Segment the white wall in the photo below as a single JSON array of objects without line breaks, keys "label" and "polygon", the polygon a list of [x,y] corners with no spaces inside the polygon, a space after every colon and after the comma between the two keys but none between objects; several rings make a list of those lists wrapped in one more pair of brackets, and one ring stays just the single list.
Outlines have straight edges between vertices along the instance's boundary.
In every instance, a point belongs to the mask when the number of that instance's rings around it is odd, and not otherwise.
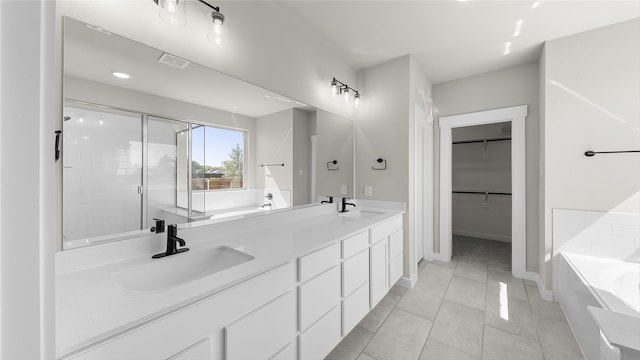
[{"label": "white wall", "polygon": [[[468,191],[511,192],[511,141],[506,141],[487,142],[486,150],[484,143],[462,143],[453,145],[452,152],[452,190],[457,191]],[[478,194],[454,194],[452,196],[452,230],[453,234],[500,241],[511,242],[511,197],[504,195],[491,195],[487,196]],[[502,125],[480,125],[453,129],[452,134],[453,141],[490,139],[510,136],[510,129],[506,134],[501,131]]]},{"label": "white wall", "polygon": [[[283,111],[262,117],[256,119],[256,187],[260,188],[271,189],[277,192],[278,189],[287,190],[292,191],[293,185],[293,109]],[[260,164],[282,164],[283,162],[286,166],[267,166],[261,167]],[[273,193],[274,197],[281,196],[277,193]]]},{"label": "white wall", "polygon": [[545,191],[543,228],[545,273],[544,280],[547,289],[552,289],[550,252],[552,247],[552,209],[557,208],[614,212],[640,213],[640,159],[637,154],[622,154],[600,155],[591,158],[583,156],[585,151],[632,150],[640,149],[640,49],[640,18],[630,21],[547,42],[543,56],[545,64],[544,89],[544,157],[545,173],[543,178]]},{"label": "white wall", "polygon": [[[350,120],[319,109],[316,113],[317,154],[316,175],[317,173],[317,192],[318,196],[335,196],[339,197],[343,196],[354,197],[354,181],[353,177],[354,169],[354,123]],[[339,170],[327,170],[327,162],[337,160],[337,165],[330,164],[331,168],[337,167]],[[341,185],[347,186],[347,194],[341,194]]]},{"label": "white wall", "polygon": [[[363,97],[358,111],[356,125],[356,198],[403,202],[408,206],[404,218],[404,269],[403,278],[415,280],[416,270],[414,248],[413,189],[413,165],[414,129],[414,103],[427,106],[426,110],[430,113],[430,85],[420,69],[413,63],[411,56],[406,56],[363,70],[358,73],[358,89]],[[380,166],[375,161],[378,157],[386,160],[387,170],[372,170],[372,166]],[[364,190],[365,186],[372,186],[373,197],[365,196]]]},{"label": "white wall", "polygon": [[[434,85],[433,90],[434,116],[439,117],[501,108],[520,105],[529,105],[528,115],[526,119],[526,197],[527,211],[526,271],[538,272],[538,188],[539,122],[538,63],[531,63],[475,76]],[[439,207],[439,129],[436,125],[434,138],[435,148],[434,164],[435,206]],[[434,225],[437,235],[439,232],[439,217],[436,211],[434,218]],[[438,242],[435,242],[434,251],[439,253]]]},{"label": "white wall", "polygon": [[54,187],[51,179],[54,172],[54,124],[52,120],[56,105],[55,67],[54,37],[55,3],[47,1],[0,1],[0,149],[0,359],[50,359],[54,357],[55,341],[54,254],[55,246]]}]

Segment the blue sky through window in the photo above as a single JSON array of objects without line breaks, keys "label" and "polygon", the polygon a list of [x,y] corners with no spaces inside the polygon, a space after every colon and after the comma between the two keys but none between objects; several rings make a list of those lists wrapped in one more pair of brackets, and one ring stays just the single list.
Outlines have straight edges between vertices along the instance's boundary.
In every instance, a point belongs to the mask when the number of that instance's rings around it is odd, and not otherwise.
[{"label": "blue sky through window", "polygon": [[232,148],[238,145],[244,150],[244,132],[242,131],[225,129],[206,126],[194,127],[192,131],[192,159],[202,165],[206,165],[216,167],[222,166],[222,162],[228,159]]}]

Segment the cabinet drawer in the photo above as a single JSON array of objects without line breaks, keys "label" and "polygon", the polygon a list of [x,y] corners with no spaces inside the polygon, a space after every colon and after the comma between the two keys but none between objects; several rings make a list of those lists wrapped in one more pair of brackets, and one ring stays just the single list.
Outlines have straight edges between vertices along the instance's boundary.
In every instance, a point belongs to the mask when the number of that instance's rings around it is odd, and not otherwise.
[{"label": "cabinet drawer", "polygon": [[356,291],[343,301],[343,335],[346,336],[365,316],[369,310],[369,285],[368,282],[356,290]]},{"label": "cabinet drawer", "polygon": [[340,244],[337,243],[330,246],[300,258],[300,282],[304,282],[339,263],[340,259]]},{"label": "cabinet drawer", "polygon": [[399,230],[390,235],[389,240],[389,256],[391,260],[403,252],[403,231]]},{"label": "cabinet drawer", "polygon": [[393,286],[402,276],[403,272],[403,258],[402,253],[390,261],[389,266],[389,287]]},{"label": "cabinet drawer", "polygon": [[340,284],[341,282],[339,266],[335,266],[317,277],[300,286],[300,330],[304,331],[333,307],[340,303],[341,291]]},{"label": "cabinet drawer", "polygon": [[382,239],[387,237],[396,231],[402,229],[402,217],[403,216],[399,215],[383,223],[378,225],[371,228],[371,242],[374,243]]},{"label": "cabinet drawer", "polygon": [[363,232],[346,239],[342,241],[343,249],[343,259],[347,259],[364,249],[368,247],[369,243],[369,234],[367,230]]},{"label": "cabinet drawer", "polygon": [[364,283],[369,281],[369,250],[367,249],[348,259],[343,262],[343,297],[347,297],[354,291]]},{"label": "cabinet drawer", "polygon": [[225,338],[226,360],[232,360],[267,359],[275,355],[295,338],[296,328],[295,318],[296,298],[292,290],[273,301],[240,319],[225,327]]},{"label": "cabinet drawer", "polygon": [[326,315],[309,329],[300,336],[300,359],[308,360],[313,359],[324,359],[327,354],[341,341],[341,325],[340,306],[336,306]]}]

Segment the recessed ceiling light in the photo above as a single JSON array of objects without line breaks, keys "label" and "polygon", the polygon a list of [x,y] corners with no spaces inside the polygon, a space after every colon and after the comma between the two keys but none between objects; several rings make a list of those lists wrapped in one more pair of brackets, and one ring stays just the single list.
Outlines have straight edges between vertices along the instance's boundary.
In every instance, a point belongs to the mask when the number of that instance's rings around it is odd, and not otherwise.
[{"label": "recessed ceiling light", "polygon": [[112,75],[118,78],[125,79],[129,79],[130,77],[130,75],[126,73],[118,72],[114,72],[116,71],[112,72]]}]

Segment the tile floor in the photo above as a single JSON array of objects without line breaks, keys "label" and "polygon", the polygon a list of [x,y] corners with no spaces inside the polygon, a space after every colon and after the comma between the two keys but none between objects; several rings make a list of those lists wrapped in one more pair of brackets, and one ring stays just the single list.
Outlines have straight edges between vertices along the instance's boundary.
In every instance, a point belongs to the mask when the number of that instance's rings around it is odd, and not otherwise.
[{"label": "tile floor", "polygon": [[511,273],[511,258],[512,250],[511,243],[476,238],[457,235],[452,235],[452,260],[475,264],[485,265],[490,270],[501,271]]},{"label": "tile floor", "polygon": [[535,283],[512,277],[509,273],[492,270],[488,266],[454,261],[448,263],[423,261],[420,265],[419,279],[414,288],[409,290],[396,285],[341,343],[327,356],[326,360],[436,360],[460,359],[506,360],[525,359],[564,360],[583,359],[574,337],[558,304],[541,299]]}]

